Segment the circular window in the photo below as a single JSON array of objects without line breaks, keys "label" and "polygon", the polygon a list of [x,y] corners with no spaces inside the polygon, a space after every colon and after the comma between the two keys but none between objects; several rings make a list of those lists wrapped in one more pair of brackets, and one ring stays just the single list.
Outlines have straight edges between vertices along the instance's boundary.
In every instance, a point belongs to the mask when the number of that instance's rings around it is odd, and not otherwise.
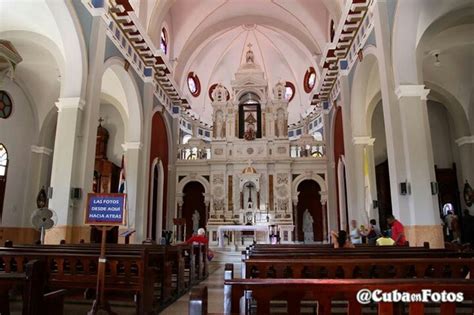
[{"label": "circular window", "polygon": [[[214,99],[212,95],[213,92],[216,87],[217,87],[218,83],[216,83],[212,84],[209,88],[208,92],[209,98],[212,100],[210,101],[214,101]],[[230,98],[230,94],[227,94],[227,102]]]},{"label": "circular window", "polygon": [[11,115],[12,111],[12,102],[10,96],[4,91],[0,91],[0,118],[6,119]]},{"label": "circular window", "polygon": [[295,88],[294,84],[288,81],[286,81],[285,88],[285,99],[289,101],[287,102],[291,102],[295,95]]},{"label": "circular window", "polygon": [[304,89],[306,93],[310,93],[314,87],[316,82],[316,73],[314,68],[312,67],[310,67],[306,72],[304,78]]},{"label": "circular window", "polygon": [[187,83],[189,91],[191,92],[192,96],[196,97],[200,95],[201,89],[200,82],[198,77],[194,72],[190,72],[188,75],[187,79]]}]

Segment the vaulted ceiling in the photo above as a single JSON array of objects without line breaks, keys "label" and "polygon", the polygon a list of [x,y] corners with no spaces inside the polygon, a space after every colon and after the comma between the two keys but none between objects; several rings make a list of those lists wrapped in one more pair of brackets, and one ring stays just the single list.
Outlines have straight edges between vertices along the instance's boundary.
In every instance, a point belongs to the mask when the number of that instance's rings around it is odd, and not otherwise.
[{"label": "vaulted ceiling", "polygon": [[[162,0],[158,0],[144,19],[150,36],[158,48],[161,28],[165,27],[169,34],[169,60],[174,66],[174,78],[190,102],[191,110],[200,116],[203,121],[210,122],[212,110],[207,89],[214,83],[223,83],[230,91],[230,83],[243,58],[250,42],[256,57],[256,62],[261,65],[271,88],[280,80],[292,82],[296,88],[296,94],[289,106],[289,123],[297,121],[304,112],[310,108],[311,93],[304,93],[303,80],[306,70],[312,66],[319,73],[318,65],[319,57],[329,39],[329,27],[331,19],[337,21],[340,15],[344,0]],[[187,87],[187,76],[190,71],[198,75],[202,89],[201,94],[197,97],[192,97]],[[141,10],[150,10],[142,4]]]}]

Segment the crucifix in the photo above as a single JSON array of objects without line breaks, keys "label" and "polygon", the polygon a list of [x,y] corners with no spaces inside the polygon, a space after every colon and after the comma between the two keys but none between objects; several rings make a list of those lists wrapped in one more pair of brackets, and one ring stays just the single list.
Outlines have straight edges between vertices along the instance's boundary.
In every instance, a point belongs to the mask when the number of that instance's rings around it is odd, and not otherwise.
[{"label": "crucifix", "polygon": [[250,183],[249,183],[245,186],[247,187],[249,192],[248,201],[248,209],[251,209],[253,205],[253,203],[251,197],[251,188],[254,186]]},{"label": "crucifix", "polygon": [[102,122],[104,122],[104,120],[101,116],[98,121],[100,126],[101,126]]}]

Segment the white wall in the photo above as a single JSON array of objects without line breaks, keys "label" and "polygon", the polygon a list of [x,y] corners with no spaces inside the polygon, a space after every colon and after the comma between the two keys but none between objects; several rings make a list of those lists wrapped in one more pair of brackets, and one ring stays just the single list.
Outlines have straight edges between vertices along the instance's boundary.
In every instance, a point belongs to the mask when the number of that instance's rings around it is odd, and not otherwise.
[{"label": "white wall", "polygon": [[121,162],[123,151],[122,145],[125,142],[124,137],[124,123],[119,112],[113,105],[107,104],[101,104],[100,109],[100,116],[105,120],[101,125],[108,130],[109,134],[109,138],[107,150],[107,156],[110,161],[119,166],[121,166]]},{"label": "white wall", "polygon": [[451,168],[454,161],[452,152],[453,150],[452,146],[453,146],[449,120],[449,114],[446,108],[442,104],[432,101],[428,101],[428,114],[430,126],[434,159],[434,163],[440,168]]},{"label": "white wall", "polygon": [[21,89],[14,83],[10,81],[6,81],[2,88],[10,94],[13,104],[13,111],[11,115],[8,119],[0,119],[0,142],[4,144],[7,149],[9,159],[7,181],[3,211],[3,215],[1,223],[2,226],[22,226],[22,216],[24,210],[27,216],[34,209],[24,209],[25,201],[25,193],[27,190],[28,172],[31,154],[31,146],[35,138],[38,133],[35,129],[35,120],[31,105]]}]

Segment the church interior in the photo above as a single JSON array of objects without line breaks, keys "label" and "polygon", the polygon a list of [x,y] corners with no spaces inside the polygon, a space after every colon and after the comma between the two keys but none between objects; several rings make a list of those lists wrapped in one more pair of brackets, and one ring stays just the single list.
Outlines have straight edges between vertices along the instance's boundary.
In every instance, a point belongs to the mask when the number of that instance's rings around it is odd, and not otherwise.
[{"label": "church interior", "polygon": [[[194,314],[472,314],[474,290],[474,189],[474,2],[466,0],[0,0],[0,314]],[[422,290],[457,292],[464,300],[383,301],[375,298],[361,303],[358,292],[366,288],[416,293]]]}]

